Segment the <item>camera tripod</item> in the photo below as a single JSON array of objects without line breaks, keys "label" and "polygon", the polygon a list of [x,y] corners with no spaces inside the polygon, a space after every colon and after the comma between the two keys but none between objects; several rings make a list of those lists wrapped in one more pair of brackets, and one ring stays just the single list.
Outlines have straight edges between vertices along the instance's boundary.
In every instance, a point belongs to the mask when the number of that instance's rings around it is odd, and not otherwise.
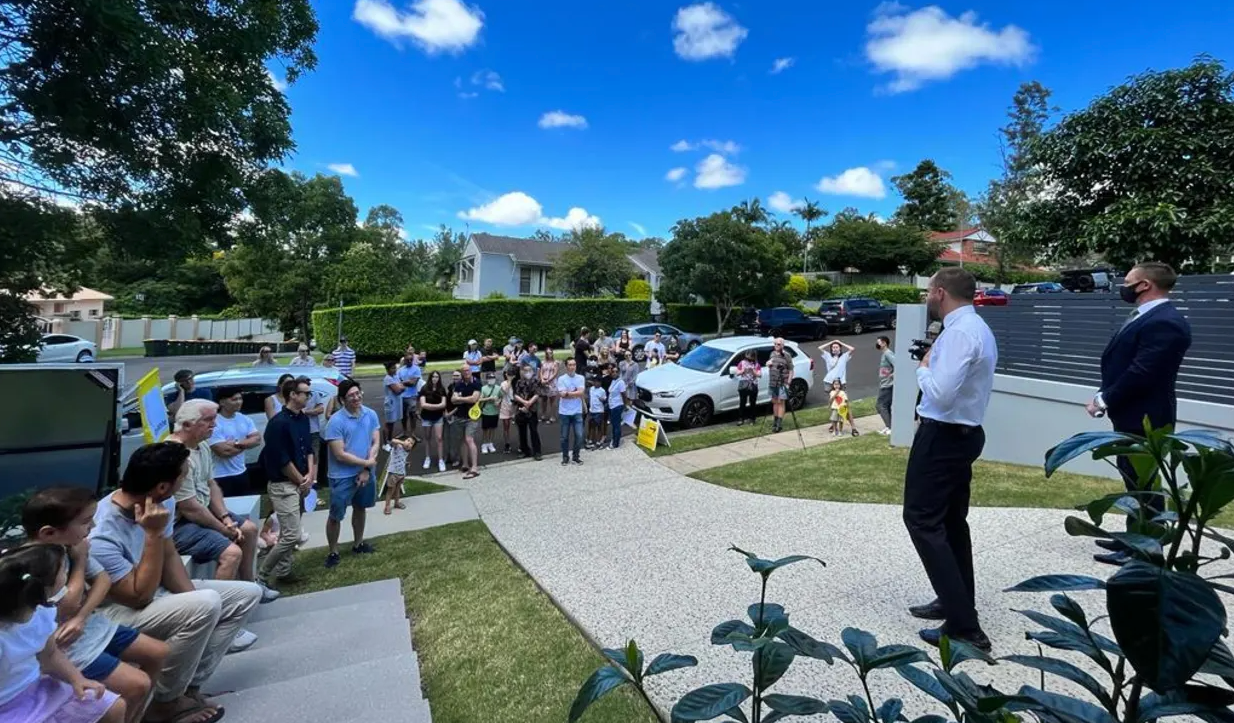
[{"label": "camera tripod", "polygon": [[[803,453],[806,453],[806,445],[802,434],[800,425],[795,414],[795,410],[789,408],[786,401],[785,407],[789,414],[792,418]],[[765,427],[767,418],[772,416],[770,413],[762,417],[759,426],[759,431],[755,438],[754,450],[756,450],[759,442],[765,435]]]}]

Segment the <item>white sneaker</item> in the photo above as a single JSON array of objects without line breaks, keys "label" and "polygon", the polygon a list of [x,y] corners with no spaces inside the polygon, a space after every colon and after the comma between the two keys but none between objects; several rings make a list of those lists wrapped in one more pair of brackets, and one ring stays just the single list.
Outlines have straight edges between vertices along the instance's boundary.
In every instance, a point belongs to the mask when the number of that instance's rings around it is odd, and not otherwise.
[{"label": "white sneaker", "polygon": [[422,467],[425,470],[429,470],[431,466],[431,458],[426,455]]},{"label": "white sneaker", "polygon": [[446,465],[444,459],[439,459],[438,464],[438,468],[439,472],[446,472]]},{"label": "white sneaker", "polygon": [[310,537],[310,533],[306,531],[302,531],[300,537],[300,545],[304,545],[309,541]]},{"label": "white sneaker", "polygon": [[891,434],[891,430],[888,428],[884,428],[884,429],[880,431],[880,434],[885,436],[889,436]]},{"label": "white sneaker", "polygon": [[493,451],[490,447],[492,446],[488,443],[482,443],[481,448],[481,453],[490,453]]},{"label": "white sneaker", "polygon": [[250,631],[241,629],[235,636],[227,652],[229,654],[241,652],[248,649],[257,642],[258,636]]}]

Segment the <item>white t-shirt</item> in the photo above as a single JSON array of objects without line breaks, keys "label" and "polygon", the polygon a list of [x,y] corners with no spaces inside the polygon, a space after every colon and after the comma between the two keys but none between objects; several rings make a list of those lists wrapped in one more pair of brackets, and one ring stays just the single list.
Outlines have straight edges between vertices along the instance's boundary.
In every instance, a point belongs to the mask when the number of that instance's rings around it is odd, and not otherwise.
[{"label": "white t-shirt", "polygon": [[626,392],[627,388],[625,381],[619,377],[611,382],[608,392],[608,405],[610,409],[624,406],[623,394]]},{"label": "white t-shirt", "polygon": [[46,646],[48,640],[56,629],[56,608],[39,606],[29,621],[23,624],[0,624],[0,707],[9,703],[39,679],[41,671],[37,656]]},{"label": "white t-shirt", "polygon": [[309,418],[310,433],[319,434],[321,430],[322,420],[324,416],[324,408],[328,401],[329,394],[313,389],[310,394],[308,403],[306,405],[305,409],[312,409],[319,406],[323,408],[323,413],[316,415],[305,415]]},{"label": "white t-shirt", "polygon": [[[225,442],[240,442],[257,430],[254,423],[247,415],[236,412],[230,419],[220,414],[216,417],[216,427],[209,441],[210,446]],[[242,452],[232,457],[223,457],[212,453],[215,477],[229,477],[244,474],[246,470],[245,453]]]},{"label": "white t-shirt", "polygon": [[592,387],[589,394],[590,398],[590,407],[589,411],[592,413],[600,413],[604,411],[604,402],[606,398],[606,393],[602,386],[597,385]]},{"label": "white t-shirt", "polygon": [[560,394],[558,416],[582,414],[583,410],[583,400],[579,398],[565,398],[564,393],[583,389],[585,385],[584,377],[576,373],[575,375],[564,374],[557,379],[556,386]]},{"label": "white t-shirt", "polygon": [[829,386],[833,381],[837,379],[843,384],[847,384],[847,365],[851,356],[851,352],[845,350],[837,357],[827,351],[822,354],[827,370],[823,382]]}]

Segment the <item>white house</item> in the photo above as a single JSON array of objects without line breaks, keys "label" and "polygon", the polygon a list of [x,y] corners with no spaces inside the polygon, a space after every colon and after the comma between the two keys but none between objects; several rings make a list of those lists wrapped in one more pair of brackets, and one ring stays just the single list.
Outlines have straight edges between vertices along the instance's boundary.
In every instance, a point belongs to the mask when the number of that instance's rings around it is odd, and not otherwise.
[{"label": "white house", "polygon": [[[36,307],[38,316],[46,319],[61,318],[77,320],[102,318],[105,303],[113,300],[112,296],[92,289],[81,287],[69,297],[48,291],[37,291],[28,293],[25,297],[26,301]],[[48,294],[45,298],[44,293]]]},{"label": "white house", "polygon": [[[501,236],[484,233],[473,233],[464,249],[463,257],[459,264],[453,296],[460,299],[480,300],[495,292],[499,292],[508,298],[556,297],[561,295],[548,289],[548,276],[565,245],[560,242]],[[649,283],[653,289],[652,314],[660,313],[659,304],[653,298],[660,285],[660,270],[656,252],[652,250],[641,250],[626,256],[636,269],[638,276]]]}]

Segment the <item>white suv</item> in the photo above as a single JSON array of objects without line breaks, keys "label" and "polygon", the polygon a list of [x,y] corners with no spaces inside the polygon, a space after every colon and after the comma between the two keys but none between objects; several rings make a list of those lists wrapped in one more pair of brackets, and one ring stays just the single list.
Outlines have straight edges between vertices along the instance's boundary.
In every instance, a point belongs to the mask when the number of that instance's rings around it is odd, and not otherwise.
[{"label": "white suv", "polygon": [[[714,413],[738,409],[738,381],[730,375],[730,369],[738,364],[747,350],[754,349],[760,364],[765,365],[772,351],[772,338],[742,336],[716,339],[706,342],[687,354],[676,364],[664,364],[639,374],[636,382],[638,395],[635,406],[639,411],[658,420],[677,423],[686,428],[705,426]],[[789,389],[788,408],[794,410],[802,408],[813,382],[814,361],[795,342],[785,341],[785,350],[793,359],[794,377]],[[768,376],[765,370],[759,380],[757,404],[770,403]]]}]

